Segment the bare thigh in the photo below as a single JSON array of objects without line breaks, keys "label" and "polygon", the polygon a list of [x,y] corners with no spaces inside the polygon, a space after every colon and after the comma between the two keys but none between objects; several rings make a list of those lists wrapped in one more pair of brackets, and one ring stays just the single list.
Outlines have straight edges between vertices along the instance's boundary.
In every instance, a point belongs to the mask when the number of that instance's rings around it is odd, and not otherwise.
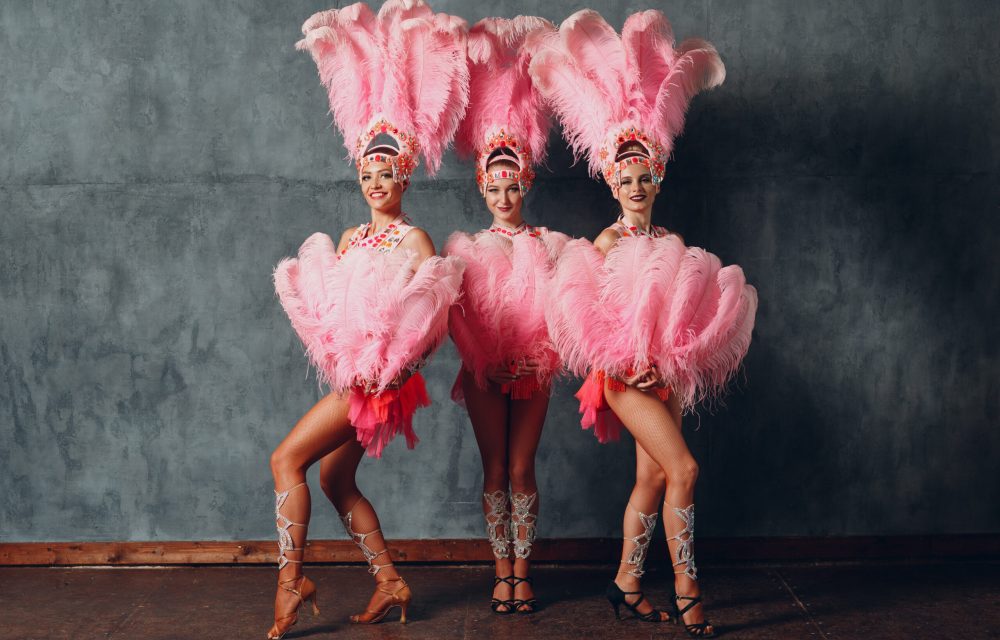
[{"label": "bare thigh", "polygon": [[301,418],[278,446],[272,456],[272,467],[277,486],[295,484],[304,480],[304,473],[307,468],[327,454],[355,437],[355,432],[348,419],[349,404],[346,395],[331,393],[320,400]]}]

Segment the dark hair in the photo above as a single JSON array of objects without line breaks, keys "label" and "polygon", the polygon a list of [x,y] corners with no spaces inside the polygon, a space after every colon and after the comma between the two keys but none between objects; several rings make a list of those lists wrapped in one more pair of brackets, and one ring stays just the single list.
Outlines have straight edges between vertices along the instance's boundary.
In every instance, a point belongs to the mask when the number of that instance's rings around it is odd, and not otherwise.
[{"label": "dark hair", "polygon": [[502,157],[490,162],[487,166],[487,171],[504,170],[519,172],[520,168],[517,163],[512,160]]},{"label": "dark hair", "polygon": [[649,153],[648,149],[640,142],[631,140],[622,144],[618,149],[616,155],[616,161],[621,159],[626,156],[642,155],[648,157]]}]

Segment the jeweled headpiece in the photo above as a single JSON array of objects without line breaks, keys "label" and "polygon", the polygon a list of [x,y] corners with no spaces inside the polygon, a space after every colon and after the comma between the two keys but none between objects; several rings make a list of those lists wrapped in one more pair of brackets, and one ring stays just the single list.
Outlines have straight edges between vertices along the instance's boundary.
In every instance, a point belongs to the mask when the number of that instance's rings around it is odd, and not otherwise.
[{"label": "jeweled headpiece", "polygon": [[[601,175],[613,190],[620,186],[620,172],[631,163],[648,165],[656,183],[662,181],[675,138],[682,132],[686,110],[690,101],[698,92],[721,85],[725,77],[725,67],[711,43],[696,39],[685,40],[675,49],[672,28],[661,12],[652,10],[635,13],[627,18],[620,37],[594,10],[582,10],[565,19],[556,34],[544,39],[536,49],[530,68],[535,85],[550,104],[563,125],[563,130],[577,157],[587,154],[591,175]],[[636,149],[622,153],[623,147]]]},{"label": "jeweled headpiece", "polygon": [[327,90],[330,108],[351,157],[360,171],[369,161],[387,162],[393,166],[394,178],[406,187],[422,153],[429,174],[435,173],[466,109],[468,102],[468,63],[466,53],[466,23],[461,18],[434,12],[421,0],[387,0],[376,15],[363,2],[314,14],[302,26],[304,37],[295,46],[309,51],[317,65],[321,80]]},{"label": "jeweled headpiece", "polygon": [[[459,127],[456,142],[459,153],[476,158],[476,180],[483,195],[490,183],[498,179],[516,179],[523,193],[530,189],[535,177],[534,164],[544,160],[550,124],[547,107],[534,86],[528,70],[534,46],[545,33],[555,33],[552,23],[539,17],[519,16],[513,19],[489,18],[480,21],[469,30],[468,47],[470,63],[470,98],[468,112]],[[500,159],[517,165],[517,171],[506,167],[490,171],[490,165]]]}]

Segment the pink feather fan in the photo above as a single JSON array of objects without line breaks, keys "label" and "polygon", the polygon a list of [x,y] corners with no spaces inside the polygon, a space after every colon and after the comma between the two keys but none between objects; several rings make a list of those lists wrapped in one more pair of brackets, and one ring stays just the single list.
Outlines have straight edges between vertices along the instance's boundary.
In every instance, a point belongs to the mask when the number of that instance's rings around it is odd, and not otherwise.
[{"label": "pink feather fan", "polygon": [[283,259],[276,267],[274,277],[276,292],[322,383],[339,392],[351,390],[351,420],[370,456],[379,456],[386,443],[397,433],[404,432],[411,447],[416,441],[409,422],[413,407],[407,413],[389,406],[388,402],[372,404],[380,395],[405,400],[413,392],[409,382],[398,392],[390,387],[405,367],[421,361],[437,349],[447,334],[449,308],[457,301],[462,279],[463,264],[456,258],[430,257],[418,265],[417,253],[401,249],[387,254],[359,249],[347,252],[338,259],[335,246],[328,235],[316,232],[303,243],[296,258]]},{"label": "pink feather fan", "polygon": [[565,249],[555,271],[553,287],[561,293],[553,297],[547,313],[550,334],[567,368],[577,375],[586,375],[591,369],[601,370],[614,377],[624,377],[655,363],[686,411],[711,395],[721,392],[737,370],[748,349],[757,307],[757,290],[747,283],[739,265],[723,267],[717,257],[701,248],[687,248],[675,234],[660,238],[622,237],[605,258],[586,240],[573,240]]},{"label": "pink feather fan", "polygon": [[686,40],[675,48],[671,26],[660,11],[650,10],[629,15],[619,36],[595,10],[580,10],[561,23],[558,33],[545,39],[536,49],[530,69],[535,84],[552,106],[577,157],[588,155],[591,175],[606,174],[627,131],[640,134],[652,157],[654,174],[662,178],[664,165],[673,149],[673,139],[682,132],[685,114],[690,101],[698,92],[721,85],[725,77],[725,68],[712,44],[696,39]]},{"label": "pink feather fan", "polygon": [[[320,12],[307,19],[302,28],[304,36],[295,46],[309,51],[317,65],[321,81],[327,90],[331,110],[351,157],[359,162],[367,144],[377,133],[372,126],[385,120],[399,131],[394,132],[416,159],[417,149],[423,152],[429,175],[435,173],[466,109],[468,101],[468,64],[466,56],[466,22],[458,17],[433,12],[422,0],[387,0],[376,16],[366,4],[359,2],[343,8]],[[416,144],[409,144],[405,138],[411,137]]]},{"label": "pink feather fan", "polygon": [[[535,361],[538,365],[536,383],[525,391],[527,398],[539,386],[547,385],[560,368],[560,361],[548,333],[544,309],[549,304],[551,281],[555,261],[568,239],[563,233],[549,232],[537,237],[524,233],[511,238],[483,231],[473,236],[456,231],[448,240],[445,250],[447,255],[462,259],[466,266],[461,297],[450,313],[449,324],[451,335],[460,353],[464,366],[474,377],[478,386],[486,388],[488,368],[524,360]],[[514,398],[524,399],[516,387],[511,390]]]}]

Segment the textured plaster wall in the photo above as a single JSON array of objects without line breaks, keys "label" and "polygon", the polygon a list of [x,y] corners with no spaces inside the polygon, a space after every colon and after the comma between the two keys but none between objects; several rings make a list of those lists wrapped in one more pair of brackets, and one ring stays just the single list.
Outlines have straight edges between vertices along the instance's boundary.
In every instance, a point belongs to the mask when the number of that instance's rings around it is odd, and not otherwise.
[{"label": "textured plaster wall", "polygon": [[[268,453],[320,393],[270,287],[271,268],[314,230],[335,234],[366,215],[309,57],[292,49],[302,20],[326,4],[302,1],[0,3],[0,526],[2,541],[270,538],[273,528]],[[692,0],[665,7],[679,37],[703,36],[717,45],[729,69],[724,87],[696,99],[656,208],[656,219],[743,269],[760,291],[761,307],[744,378],[723,405],[685,421],[700,466],[698,533],[715,536],[957,533],[999,531],[1000,367],[996,325],[1000,316],[999,41],[1000,5],[993,2],[888,1],[861,3]],[[434,406],[416,417],[421,443],[413,453],[395,442],[382,461],[364,461],[360,479],[391,537],[468,537],[481,535],[479,458],[467,417],[446,399],[458,362],[449,344],[426,371]],[[578,428],[570,381],[557,388],[538,456],[543,536],[617,536],[633,464],[628,445],[600,446]],[[555,133],[552,157],[528,199],[528,220],[591,239],[613,216],[613,200],[572,161]],[[450,156],[436,181],[418,174],[405,206],[440,246],[455,227],[473,231],[488,223],[469,168]],[[559,21],[580,5],[559,1],[432,2],[473,22],[487,15],[537,14]],[[332,508],[317,498],[312,536],[342,536]],[[590,3],[618,27],[628,13],[664,3]]]}]

